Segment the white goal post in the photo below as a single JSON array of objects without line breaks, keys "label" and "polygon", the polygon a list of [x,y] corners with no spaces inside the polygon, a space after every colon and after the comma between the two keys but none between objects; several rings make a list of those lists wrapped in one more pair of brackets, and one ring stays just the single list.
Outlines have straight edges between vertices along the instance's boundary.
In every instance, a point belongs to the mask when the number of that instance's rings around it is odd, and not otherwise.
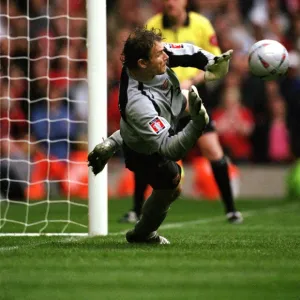
[{"label": "white goal post", "polygon": [[[106,25],[106,1],[102,0],[88,0],[87,8],[88,24],[88,73],[89,95],[89,104],[88,139],[89,151],[99,142],[99,137],[106,137],[107,133],[107,60]],[[89,170],[89,235],[107,235],[108,231],[107,184],[107,168],[95,177]]]},{"label": "white goal post", "polygon": [[[107,135],[107,63],[106,0],[44,0],[40,1],[28,0],[21,1],[9,0],[0,0],[0,114],[0,161],[1,167],[0,188],[0,236],[53,236],[104,236],[108,234],[108,212],[107,169],[95,177],[87,167],[87,153]],[[55,146],[63,148],[56,157]]]}]

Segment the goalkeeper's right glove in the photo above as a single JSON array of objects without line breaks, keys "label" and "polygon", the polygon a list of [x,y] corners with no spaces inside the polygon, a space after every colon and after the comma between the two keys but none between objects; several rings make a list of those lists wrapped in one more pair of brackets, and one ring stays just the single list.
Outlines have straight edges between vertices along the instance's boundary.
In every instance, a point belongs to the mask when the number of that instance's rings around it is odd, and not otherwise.
[{"label": "goalkeeper's right glove", "polygon": [[92,167],[92,172],[96,175],[102,171],[106,165],[108,161],[114,154],[117,150],[117,145],[112,139],[108,138],[101,143],[95,146],[95,147],[88,155],[88,167]]},{"label": "goalkeeper's right glove", "polygon": [[228,72],[229,67],[229,63],[232,56],[233,50],[228,50],[228,51],[218,56],[216,56],[212,59],[209,60],[207,66],[206,65],[206,70],[204,74],[204,77],[206,81],[211,81],[223,78]]},{"label": "goalkeeper's right glove", "polygon": [[207,125],[209,121],[209,117],[201,99],[198,93],[197,89],[193,84],[190,88],[188,96],[189,104],[189,110],[191,118],[195,122],[200,125],[200,127],[204,129],[206,125]]}]

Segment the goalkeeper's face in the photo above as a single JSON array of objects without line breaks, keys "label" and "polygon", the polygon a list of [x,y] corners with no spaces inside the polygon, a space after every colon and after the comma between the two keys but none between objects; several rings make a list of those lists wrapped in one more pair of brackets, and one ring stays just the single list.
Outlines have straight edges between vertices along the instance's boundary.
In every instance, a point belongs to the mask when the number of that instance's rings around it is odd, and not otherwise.
[{"label": "goalkeeper's face", "polygon": [[164,46],[162,42],[155,42],[150,52],[149,60],[147,62],[147,67],[148,71],[154,75],[160,75],[165,73],[166,71],[167,64],[169,56],[164,52]]}]

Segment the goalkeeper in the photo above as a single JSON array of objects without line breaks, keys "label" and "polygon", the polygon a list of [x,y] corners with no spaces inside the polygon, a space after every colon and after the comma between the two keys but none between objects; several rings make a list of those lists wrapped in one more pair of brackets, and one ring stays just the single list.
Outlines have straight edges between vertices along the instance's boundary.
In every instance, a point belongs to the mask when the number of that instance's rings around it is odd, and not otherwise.
[{"label": "goalkeeper", "polygon": [[[191,43],[218,56],[221,52],[217,42],[216,34],[209,20],[202,15],[195,12],[186,10],[187,0],[162,0],[163,12],[155,15],[147,21],[148,28],[159,28],[166,42]],[[210,162],[214,177],[220,192],[222,202],[225,210],[226,218],[230,223],[241,223],[243,220],[241,213],[236,210],[228,172],[228,163],[219,141],[218,135],[212,120],[211,119],[202,135],[198,140],[197,144],[203,156],[207,158]],[[188,89],[191,85],[195,85],[201,91],[200,95],[206,92],[204,75],[205,73],[195,68],[189,68],[177,67],[173,69],[179,80],[182,89]],[[139,217],[144,200],[144,196],[147,184],[135,174],[135,183],[132,209],[127,212],[120,220],[122,222],[128,222],[135,223]],[[189,117],[185,117],[180,120],[178,130],[183,127],[189,121]]]},{"label": "goalkeeper", "polygon": [[[186,67],[190,66],[205,70],[205,76],[207,80],[214,80],[224,77],[228,71],[229,60],[232,54],[232,49],[218,57],[190,44],[163,44],[160,31],[137,28],[128,38],[124,45],[122,56],[123,66],[120,83],[119,109],[121,114],[120,129],[102,143],[96,146],[88,156],[88,160],[94,174],[98,174],[104,167],[109,159],[122,144],[126,167],[140,176],[153,187],[153,192],[143,205],[141,219],[135,226],[133,230],[128,231],[126,235],[127,241],[133,243],[148,243],[169,244],[168,240],[158,234],[157,230],[165,218],[170,205],[180,194],[180,186],[181,170],[179,165],[175,162],[183,157],[195,144],[209,121],[208,115],[195,87],[191,87],[189,91],[180,89],[180,84],[176,75],[170,68],[180,66]],[[180,133],[175,134],[175,129],[179,120],[185,113],[189,112],[191,119]]]}]

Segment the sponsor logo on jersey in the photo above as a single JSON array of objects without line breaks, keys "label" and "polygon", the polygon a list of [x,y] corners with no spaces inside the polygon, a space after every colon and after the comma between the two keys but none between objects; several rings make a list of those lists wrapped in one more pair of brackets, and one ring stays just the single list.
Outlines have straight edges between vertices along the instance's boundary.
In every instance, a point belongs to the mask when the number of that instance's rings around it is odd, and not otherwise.
[{"label": "sponsor logo on jersey", "polygon": [[162,131],[167,128],[166,127],[164,123],[163,122],[160,117],[156,117],[149,122],[150,127],[154,133],[158,134],[162,132]]},{"label": "sponsor logo on jersey", "polygon": [[181,44],[169,44],[171,48],[178,49],[183,48],[183,45]]},{"label": "sponsor logo on jersey", "polygon": [[218,42],[217,37],[215,34],[211,36],[209,42],[210,40],[210,44],[217,47],[218,46]]}]

